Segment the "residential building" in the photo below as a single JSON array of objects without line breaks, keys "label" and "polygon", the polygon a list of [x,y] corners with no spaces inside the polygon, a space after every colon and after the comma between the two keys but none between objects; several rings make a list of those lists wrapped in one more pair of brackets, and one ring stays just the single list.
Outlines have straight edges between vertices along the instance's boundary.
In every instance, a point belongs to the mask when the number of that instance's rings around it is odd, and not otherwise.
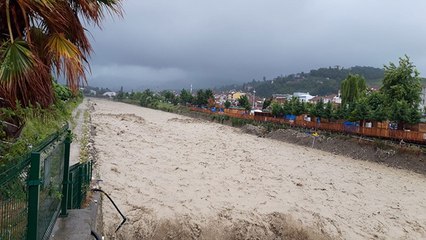
[{"label": "residential building", "polygon": [[301,92],[296,92],[293,94],[293,98],[294,97],[298,98],[301,102],[307,102],[313,98],[315,97],[311,95],[310,96],[309,92],[305,93]]},{"label": "residential building", "polygon": [[290,94],[273,94],[272,96],[273,100],[279,103],[283,103],[290,99],[291,99],[292,95]]},{"label": "residential building", "polygon": [[230,95],[230,99],[234,100],[238,100],[241,96],[247,95],[245,93],[241,92],[231,92]]},{"label": "residential building", "polygon": [[421,100],[419,106],[420,110],[423,112],[424,112],[426,105],[426,86],[422,86],[422,89],[420,94]]}]

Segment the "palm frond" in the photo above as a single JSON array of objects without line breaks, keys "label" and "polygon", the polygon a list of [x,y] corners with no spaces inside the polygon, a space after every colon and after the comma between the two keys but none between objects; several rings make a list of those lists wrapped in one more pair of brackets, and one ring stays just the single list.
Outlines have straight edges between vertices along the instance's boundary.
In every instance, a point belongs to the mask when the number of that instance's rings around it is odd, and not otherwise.
[{"label": "palm frond", "polygon": [[66,78],[68,84],[75,93],[82,81],[86,81],[85,72],[90,69],[87,59],[90,55],[92,48],[87,37],[87,31],[83,26],[82,21],[99,25],[106,13],[122,16],[121,0],[0,0],[0,44],[4,44],[0,48],[0,96],[8,100],[8,105],[13,106],[16,100],[20,101],[23,106],[33,103],[38,103],[44,106],[51,103],[53,96],[51,78],[51,71],[56,71],[57,75],[63,74]]},{"label": "palm frond", "polygon": [[62,57],[69,58],[79,58],[81,55],[81,53],[77,46],[67,39],[63,33],[54,33],[49,36],[49,39],[46,46],[46,50],[54,55],[52,56],[57,59]]},{"label": "palm frond", "polygon": [[53,102],[51,83],[45,80],[50,80],[48,67],[41,62],[36,55],[34,55],[27,43],[22,40],[15,40],[13,43],[9,41],[3,44],[0,51],[1,52],[0,67],[0,91],[8,100],[8,104],[13,108],[18,100],[25,106],[38,103],[42,106],[46,107]]},{"label": "palm frond", "polygon": [[72,42],[65,38],[64,34],[60,33],[55,33],[50,36],[48,42],[46,46],[48,52],[51,53],[53,63],[55,66],[58,75],[63,71],[68,83],[70,89],[76,92],[78,89],[81,79],[85,79],[85,75],[84,68],[82,62],[85,59],[83,55],[76,45],[75,46]]},{"label": "palm frond", "polygon": [[0,81],[6,83],[10,83],[17,79],[22,78],[29,74],[29,72],[33,71],[36,64],[36,60],[34,55],[29,48],[28,44],[22,40],[17,40],[13,42],[9,41],[5,42],[1,48],[2,58],[1,56],[0,75]]}]

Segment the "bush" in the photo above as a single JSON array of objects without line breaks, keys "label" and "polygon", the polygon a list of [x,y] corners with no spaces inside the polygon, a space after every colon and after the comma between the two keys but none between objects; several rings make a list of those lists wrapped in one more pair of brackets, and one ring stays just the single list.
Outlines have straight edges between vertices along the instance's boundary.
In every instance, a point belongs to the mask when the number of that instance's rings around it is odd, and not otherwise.
[{"label": "bush", "polygon": [[18,103],[16,110],[0,108],[0,121],[8,121],[8,119],[19,119],[24,125],[19,137],[13,138],[5,135],[4,128],[0,133],[1,140],[2,142],[0,150],[0,172],[15,162],[21,156],[29,152],[33,146],[40,144],[44,139],[62,128],[71,117],[72,110],[81,102],[81,98],[74,99],[67,101],[57,100],[55,104],[46,109],[40,107],[39,105],[22,108]]}]

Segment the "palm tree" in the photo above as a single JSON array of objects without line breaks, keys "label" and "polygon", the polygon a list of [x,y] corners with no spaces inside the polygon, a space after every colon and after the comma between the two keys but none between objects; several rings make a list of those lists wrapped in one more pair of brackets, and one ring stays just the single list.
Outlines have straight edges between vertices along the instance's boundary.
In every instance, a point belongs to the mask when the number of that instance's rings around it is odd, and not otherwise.
[{"label": "palm tree", "polygon": [[77,93],[79,86],[86,81],[85,73],[89,70],[88,57],[92,50],[81,21],[99,26],[100,22],[104,17],[106,13],[122,16],[121,0],[0,0],[0,106],[15,107],[18,100],[23,107],[38,104],[44,108],[53,103],[55,97],[52,88],[52,74],[64,77],[73,92]]}]

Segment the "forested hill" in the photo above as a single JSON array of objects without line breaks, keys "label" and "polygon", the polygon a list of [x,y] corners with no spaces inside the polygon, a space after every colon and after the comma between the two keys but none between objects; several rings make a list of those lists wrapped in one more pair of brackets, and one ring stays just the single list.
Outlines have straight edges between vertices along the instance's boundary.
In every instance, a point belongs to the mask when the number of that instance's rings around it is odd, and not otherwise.
[{"label": "forested hill", "polygon": [[269,97],[273,94],[279,93],[282,94],[286,93],[291,94],[294,92],[308,92],[312,95],[320,95],[322,96],[337,93],[340,87],[341,81],[345,79],[350,74],[358,74],[364,77],[369,87],[380,87],[384,74],[384,70],[379,68],[355,66],[350,68],[333,67],[325,68],[320,68],[316,70],[312,70],[308,73],[303,73],[293,74],[286,76],[280,76],[270,80],[265,79],[260,81],[252,80],[254,81],[240,85],[235,85],[223,87],[216,90],[229,90],[233,89],[247,91],[256,90],[256,95],[264,97]]}]

